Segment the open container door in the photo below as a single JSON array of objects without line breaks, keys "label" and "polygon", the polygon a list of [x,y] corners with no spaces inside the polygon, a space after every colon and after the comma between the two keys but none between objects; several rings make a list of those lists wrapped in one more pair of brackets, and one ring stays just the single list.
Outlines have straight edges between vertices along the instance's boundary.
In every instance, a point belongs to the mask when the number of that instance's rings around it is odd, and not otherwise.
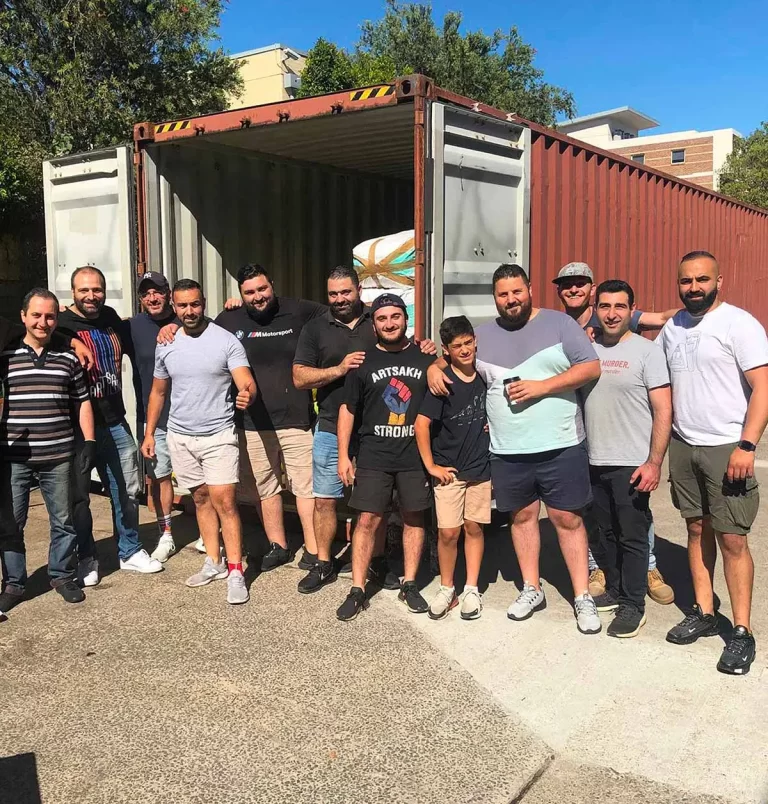
[{"label": "open container door", "polygon": [[496,316],[491,287],[492,273],[502,263],[518,263],[529,272],[530,180],[530,130],[514,122],[499,120],[480,113],[433,101],[430,105],[429,155],[427,162],[425,196],[426,200],[425,221],[428,228],[427,251],[427,324],[429,336],[437,341],[440,322],[446,317],[464,314],[476,325]]},{"label": "open container door", "polygon": [[[46,160],[43,165],[48,281],[48,286],[58,297],[61,303],[70,304],[72,300],[70,279],[72,271],[79,266],[93,265],[105,273],[107,289],[107,304],[115,309],[123,319],[136,313],[136,262],[132,151],[130,146],[119,146],[114,148]],[[123,395],[129,423],[135,434],[135,399],[130,361],[123,360]]]}]

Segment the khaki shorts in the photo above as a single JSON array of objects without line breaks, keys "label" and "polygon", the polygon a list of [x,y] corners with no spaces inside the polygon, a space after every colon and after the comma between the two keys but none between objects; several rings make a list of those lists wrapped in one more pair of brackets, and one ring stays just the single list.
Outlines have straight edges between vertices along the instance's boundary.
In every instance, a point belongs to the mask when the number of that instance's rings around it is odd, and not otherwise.
[{"label": "khaki shorts", "polygon": [[713,446],[693,446],[673,436],[670,444],[669,461],[672,502],[685,519],[710,517],[713,530],[721,533],[743,535],[748,534],[759,510],[759,494],[757,481],[753,476],[739,487],[730,487],[725,476],[730,456],[737,444]]},{"label": "khaki shorts", "polygon": [[445,485],[434,484],[434,491],[438,528],[450,529],[462,527],[465,520],[482,524],[488,524],[491,520],[491,481],[470,482],[454,480],[451,484]]},{"label": "khaki shorts", "polygon": [[299,498],[313,498],[312,481],[312,459],[313,431],[291,428],[274,431],[237,431],[241,460],[241,480],[237,495],[242,502],[253,502],[270,498],[278,494],[285,488]]},{"label": "khaki shorts", "polygon": [[181,434],[168,431],[167,442],[175,475],[179,486],[192,490],[204,484],[212,486],[237,484],[239,480],[239,458],[237,437],[234,426],[209,436],[198,436]]}]

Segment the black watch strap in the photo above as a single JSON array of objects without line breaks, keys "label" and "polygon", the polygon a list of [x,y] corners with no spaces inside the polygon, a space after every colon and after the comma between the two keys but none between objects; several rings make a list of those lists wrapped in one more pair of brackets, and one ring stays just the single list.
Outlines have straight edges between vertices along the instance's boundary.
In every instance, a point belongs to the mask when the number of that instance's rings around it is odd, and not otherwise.
[{"label": "black watch strap", "polygon": [[749,452],[756,452],[756,445],[748,440],[743,440],[739,442],[738,446],[741,450]]}]

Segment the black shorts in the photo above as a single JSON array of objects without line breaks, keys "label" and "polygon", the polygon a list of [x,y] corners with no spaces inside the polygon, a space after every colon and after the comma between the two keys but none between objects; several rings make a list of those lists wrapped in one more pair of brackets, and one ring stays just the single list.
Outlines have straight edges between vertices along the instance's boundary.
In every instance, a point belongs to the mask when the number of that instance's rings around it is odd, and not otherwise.
[{"label": "black shorts", "polygon": [[585,441],[577,445],[558,450],[526,455],[491,455],[492,484],[497,508],[501,513],[520,510],[540,499],[546,506],[559,510],[576,512],[586,507],[591,501],[591,489],[588,456]]},{"label": "black shorts", "polygon": [[400,509],[405,512],[426,510],[431,507],[432,501],[431,483],[424,469],[406,471],[390,472],[357,468],[349,506],[357,510],[372,513],[383,513],[390,509],[393,488],[397,489]]}]

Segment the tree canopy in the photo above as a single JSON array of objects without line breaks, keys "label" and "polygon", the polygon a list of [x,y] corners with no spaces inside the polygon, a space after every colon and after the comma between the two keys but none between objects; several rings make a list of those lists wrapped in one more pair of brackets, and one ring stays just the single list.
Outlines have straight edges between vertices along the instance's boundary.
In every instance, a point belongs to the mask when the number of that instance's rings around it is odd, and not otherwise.
[{"label": "tree canopy", "polygon": [[535,49],[524,41],[514,25],[506,32],[499,29],[488,35],[480,31],[461,32],[462,14],[457,12],[447,12],[440,26],[435,22],[431,4],[403,3],[398,0],[386,0],[386,9],[382,20],[363,22],[360,39],[351,53],[321,38],[309,52],[302,78],[301,95],[308,96],[392,81],[399,75],[421,73],[430,76],[439,86],[545,125],[554,125],[558,114],[575,115],[574,99],[569,91],[545,82],[543,71],[534,66]]},{"label": "tree canopy", "polygon": [[0,0],[0,217],[38,202],[41,184],[41,158],[107,146],[130,140],[133,123],[143,120],[159,120],[225,109],[228,97],[242,90],[238,67],[214,42],[225,0],[11,0]]},{"label": "tree canopy", "polygon": [[745,202],[768,209],[768,122],[764,122],[748,138],[736,140],[733,151],[728,157],[720,173],[720,190],[724,193]]}]

